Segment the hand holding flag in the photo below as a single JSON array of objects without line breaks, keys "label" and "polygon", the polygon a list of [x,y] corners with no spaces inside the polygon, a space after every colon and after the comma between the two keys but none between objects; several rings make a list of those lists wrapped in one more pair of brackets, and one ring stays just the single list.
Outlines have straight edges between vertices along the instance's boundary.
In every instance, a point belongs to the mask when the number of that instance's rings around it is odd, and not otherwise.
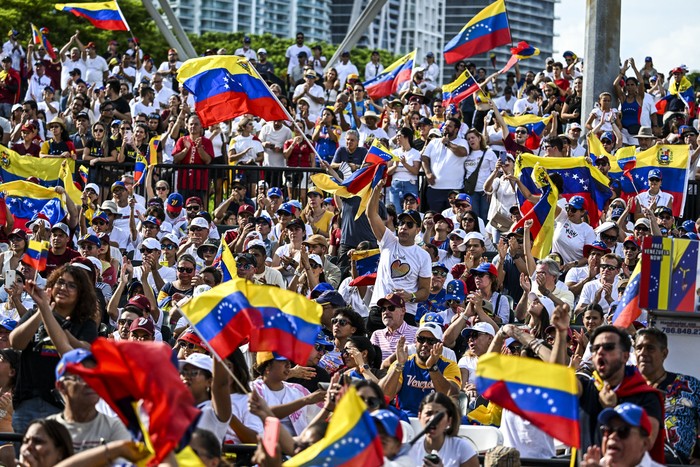
[{"label": "hand holding flag", "polygon": [[539,55],[540,51],[538,48],[530,46],[526,41],[520,41],[517,46],[511,48],[511,52],[512,56],[507,63],[499,72],[501,74],[505,73],[517,63],[521,60],[529,58],[535,56]]}]

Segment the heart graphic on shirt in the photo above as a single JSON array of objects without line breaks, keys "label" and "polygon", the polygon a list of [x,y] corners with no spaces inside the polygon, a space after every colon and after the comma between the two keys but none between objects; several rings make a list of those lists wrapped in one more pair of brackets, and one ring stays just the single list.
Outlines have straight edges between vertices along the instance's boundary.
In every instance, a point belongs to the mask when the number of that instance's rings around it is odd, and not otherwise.
[{"label": "heart graphic on shirt", "polygon": [[391,278],[394,279],[400,278],[406,276],[410,271],[410,265],[407,263],[403,263],[398,259],[391,263]]}]

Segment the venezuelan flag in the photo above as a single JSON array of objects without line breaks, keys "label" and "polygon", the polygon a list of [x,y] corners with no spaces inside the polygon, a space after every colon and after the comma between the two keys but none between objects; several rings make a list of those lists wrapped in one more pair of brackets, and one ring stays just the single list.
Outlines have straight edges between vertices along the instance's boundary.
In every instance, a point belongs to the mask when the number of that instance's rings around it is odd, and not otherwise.
[{"label": "venezuelan flag", "polygon": [[411,75],[415,60],[416,50],[405,55],[393,63],[382,72],[374,78],[364,83],[365,90],[371,98],[376,99],[384,97],[396,93],[402,84],[411,80]]},{"label": "venezuelan flag", "polygon": [[457,105],[462,101],[476,92],[480,89],[478,84],[468,70],[465,70],[455,81],[443,86],[443,96],[442,105],[446,107],[451,104]]},{"label": "venezuelan flag", "polygon": [[306,467],[326,465],[332,465],[336,467],[348,467],[352,466],[375,467],[383,465],[383,451],[381,441],[376,426],[363,401],[359,396],[355,388],[351,386],[338,403],[329,423],[324,438],[312,445],[283,464],[284,467]]},{"label": "venezuelan flag", "polygon": [[365,157],[363,164],[377,164],[386,163],[392,161],[399,161],[400,159],[391,152],[391,150],[384,146],[380,141],[381,140],[375,138],[372,145],[369,150],[367,155]]},{"label": "venezuelan flag", "polygon": [[88,167],[81,165],[78,170],[79,171],[79,175],[84,184],[87,184],[89,176],[89,167]]},{"label": "venezuelan flag", "polygon": [[161,136],[159,135],[152,138],[149,142],[147,157],[147,162],[148,166],[154,165],[158,163],[157,153],[161,143]]},{"label": "venezuelan flag", "polygon": [[[532,179],[532,172],[538,163],[547,170],[547,174],[558,173],[563,179],[563,190],[560,194],[567,199],[576,195],[582,196],[586,200],[585,207],[588,213],[590,224],[594,226],[598,225],[600,214],[608,199],[612,196],[612,192],[608,186],[609,180],[601,171],[586,161],[585,157],[541,157],[530,154],[521,154],[516,161],[515,174],[532,193],[537,194],[542,193]],[[519,205],[523,206],[527,202],[518,190]],[[527,212],[527,208],[522,211]]]},{"label": "venezuelan flag", "polygon": [[671,294],[669,298],[669,310],[680,312],[695,312],[696,292],[700,278],[700,270],[697,266],[700,262],[700,242],[694,240],[684,239],[674,239],[673,244],[671,280]]},{"label": "venezuelan flag", "polygon": [[612,320],[613,325],[623,328],[627,328],[641,315],[640,300],[640,286],[642,266],[642,261],[639,259],[633,271],[623,294],[618,303],[614,314]]},{"label": "venezuelan flag", "polygon": [[139,185],[148,167],[148,163],[144,156],[139,154],[136,158],[134,168],[134,185]]},{"label": "venezuelan flag", "polygon": [[524,145],[533,151],[539,148],[541,140],[541,136],[546,128],[549,124],[552,117],[549,115],[542,117],[530,114],[523,114],[525,115],[513,116],[504,116],[503,118],[509,130],[509,132],[514,133],[517,127],[525,127],[528,132],[528,137]]},{"label": "venezuelan flag", "polygon": [[504,0],[498,0],[482,10],[466,24],[458,34],[448,42],[444,49],[444,56],[447,63],[451,64],[463,59],[488,51],[498,46],[507,44],[511,42],[511,35]]},{"label": "venezuelan flag", "polygon": [[674,76],[671,79],[668,86],[669,94],[656,103],[657,114],[658,113],[662,115],[667,111],[667,108],[671,101],[675,99],[680,99],[688,111],[688,115],[694,115],[696,103],[695,100],[694,90],[690,81],[684,75],[680,81],[676,81]]},{"label": "venezuelan flag", "polygon": [[5,183],[0,185],[0,191],[4,192],[6,196],[6,203],[15,220],[14,228],[25,228],[27,223],[39,217],[48,220],[51,225],[61,221],[65,217],[66,212],[60,195],[53,190],[34,183],[23,181],[13,181],[15,182]]},{"label": "venezuelan flag", "polygon": [[517,46],[511,48],[511,57],[507,63],[499,72],[501,74],[505,73],[517,63],[518,61],[539,55],[540,51],[538,48],[531,46],[525,41],[520,41]]},{"label": "venezuelan flag", "polygon": [[260,117],[267,121],[291,119],[273,95],[259,75],[245,57],[231,56],[210,56],[187,60],[178,71],[177,79],[195,98],[195,108],[203,126],[207,127],[249,113]]},{"label": "venezuelan flag", "polygon": [[[609,156],[611,163],[611,168],[608,175],[611,179],[616,179],[620,181],[622,190],[622,198],[626,200],[636,195],[637,191],[641,192],[648,189],[648,172],[653,169],[659,169],[662,174],[662,185],[661,190],[673,196],[672,210],[674,216],[679,217],[684,213],[690,169],[689,145],[656,145],[646,150],[635,154],[635,147],[622,148],[616,152],[615,156]],[[630,177],[626,177],[620,164],[625,164],[633,155],[636,161],[635,166],[629,170]],[[614,163],[615,159],[619,163]]]},{"label": "venezuelan flag", "polygon": [[528,212],[510,229],[514,231],[518,228],[523,227],[527,220],[532,220],[533,224],[530,231],[533,238],[532,249],[532,255],[536,258],[543,258],[550,253],[552,244],[555,226],[556,208],[559,194],[556,186],[552,183],[546,171],[540,164],[536,164],[532,172],[532,178],[534,182],[542,191],[542,196],[532,209]]},{"label": "venezuelan flag", "polygon": [[479,393],[496,404],[515,413],[555,438],[572,447],[580,448],[580,430],[578,420],[579,405],[577,393],[578,385],[574,370],[565,366],[544,362],[534,359],[502,355],[494,352],[485,354],[478,359],[476,385]]},{"label": "venezuelan flag", "polygon": [[32,31],[32,36],[34,44],[43,46],[47,53],[52,59],[56,59],[56,54],[53,49],[53,47],[44,32],[46,28],[38,29],[34,24],[30,23]]},{"label": "venezuelan flag", "polygon": [[357,277],[350,282],[349,285],[354,286],[363,286],[372,285],[375,283],[380,257],[380,249],[370,249],[372,250],[354,251],[351,256],[351,260],[355,262]]},{"label": "venezuelan flag", "polygon": [[48,255],[49,243],[45,241],[40,241],[30,240],[24,256],[22,257],[22,261],[30,266],[39,272],[45,271]]},{"label": "venezuelan flag", "polygon": [[250,351],[269,351],[276,352],[297,363],[305,363],[312,351],[317,334],[320,330],[321,306],[297,293],[263,285],[257,285],[243,279],[234,278],[194,298],[182,307],[182,312],[193,325],[196,331],[220,357],[225,358],[246,340],[250,339]]},{"label": "venezuelan flag", "polygon": [[116,1],[109,1],[105,2],[83,3],[55,4],[57,10],[70,12],[76,16],[87,19],[92,25],[100,29],[120,31],[130,31],[129,27]]},{"label": "venezuelan flag", "polygon": [[218,259],[218,263],[222,271],[222,282],[226,282],[238,277],[237,272],[237,268],[234,256],[225,242],[224,238],[222,235],[221,243],[213,264],[217,264],[217,257]]},{"label": "venezuelan flag", "polygon": [[666,237],[654,237],[646,236],[642,242],[642,254],[638,263],[641,263],[642,273],[640,279],[639,307],[657,310],[668,310],[671,282],[672,258],[671,253],[674,239]]}]

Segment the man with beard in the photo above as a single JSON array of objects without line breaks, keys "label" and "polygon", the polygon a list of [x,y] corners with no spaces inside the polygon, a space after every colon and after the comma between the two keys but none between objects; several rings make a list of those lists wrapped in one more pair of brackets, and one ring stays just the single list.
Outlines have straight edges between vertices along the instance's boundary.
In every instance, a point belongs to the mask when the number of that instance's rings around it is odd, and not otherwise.
[{"label": "man with beard", "polygon": [[51,227],[50,245],[48,254],[46,267],[41,276],[47,277],[57,268],[69,262],[74,258],[79,257],[80,253],[68,247],[70,239],[70,229],[65,223],[60,222]]},{"label": "man with beard", "polygon": [[380,255],[376,281],[373,291],[370,314],[368,322],[368,332],[383,328],[378,308],[378,301],[393,292],[406,303],[405,321],[410,325],[416,325],[417,303],[426,300],[429,294],[432,262],[428,253],[415,243],[415,237],[420,232],[422,221],[419,213],[412,210],[403,212],[399,217],[398,234],[394,235],[385,225],[379,213],[379,199],[384,187],[384,181],[380,181],[373,191],[365,213],[375,237],[379,243]]},{"label": "man with beard", "polygon": [[423,168],[429,185],[427,193],[428,208],[439,212],[449,207],[448,198],[450,193],[456,189],[461,189],[464,183],[465,172],[464,159],[468,154],[466,139],[457,136],[462,122],[454,118],[448,118],[443,127],[443,137],[431,140],[421,156]]},{"label": "man with beard", "polygon": [[700,415],[700,381],[694,377],[667,371],[664,367],[664,363],[669,353],[667,336],[657,328],[647,328],[637,331],[635,346],[635,353],[638,369],[648,384],[663,392],[665,401],[665,427],[669,435],[666,450],[666,461],[671,464],[699,464],[698,440]]},{"label": "man with beard", "polygon": [[[624,402],[630,402],[644,408],[649,415],[651,423],[650,440],[650,453],[652,458],[659,462],[664,462],[664,446],[665,430],[658,429],[663,426],[663,399],[660,392],[648,384],[635,367],[626,365],[630,355],[631,343],[630,337],[626,332],[611,325],[605,325],[595,329],[590,337],[592,360],[595,370],[593,379],[583,375],[578,376],[579,416],[581,431],[581,451],[593,445],[601,446],[602,434],[596,425],[596,421],[603,409],[615,407]],[[557,306],[553,313],[552,322],[556,329],[556,335],[550,361],[554,363],[567,364],[566,357],[567,334],[570,320],[568,306]]]},{"label": "man with beard", "polygon": [[441,326],[434,322],[427,322],[418,328],[416,335],[416,354],[408,355],[408,349],[404,337],[400,338],[398,344],[396,352],[396,360],[389,369],[388,373],[379,383],[385,395],[391,399],[397,396],[400,408],[410,417],[417,417],[419,406],[424,397],[433,392],[440,392],[447,395],[457,394],[461,385],[460,372],[455,362],[445,359],[442,355],[442,338],[443,334]]}]

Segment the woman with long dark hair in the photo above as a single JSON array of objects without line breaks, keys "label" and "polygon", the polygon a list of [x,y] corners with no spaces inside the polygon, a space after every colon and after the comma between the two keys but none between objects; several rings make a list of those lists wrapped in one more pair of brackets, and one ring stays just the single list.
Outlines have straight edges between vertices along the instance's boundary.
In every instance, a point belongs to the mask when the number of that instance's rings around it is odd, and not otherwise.
[{"label": "woman with long dark hair", "polygon": [[63,460],[70,458],[74,453],[73,444],[70,434],[65,426],[58,421],[46,419],[38,419],[31,422],[28,427],[24,436],[20,449],[19,461],[17,463],[17,467],[53,467]]},{"label": "woman with long dark hair", "polygon": [[24,315],[19,324],[10,335],[10,345],[16,350],[22,350],[15,396],[16,404],[13,425],[15,432],[24,432],[31,420],[59,412],[62,408],[53,393],[55,382],[55,368],[63,353],[78,347],[88,348],[90,343],[97,337],[97,324],[99,319],[94,282],[90,280],[88,272],[79,265],[66,264],[53,271],[47,281],[45,290],[38,287],[33,280],[26,280],[26,288],[39,308]]},{"label": "woman with long dark hair", "polygon": [[[115,162],[118,156],[118,152],[114,146],[114,142],[107,134],[107,127],[101,122],[96,122],[92,127],[92,133],[93,137],[83,149],[83,160],[88,161],[90,166],[94,166],[98,162]],[[90,176],[90,182],[96,181],[97,175]]]},{"label": "woman with long dark hair", "polygon": [[472,201],[472,209],[481,219],[486,220],[489,206],[489,200],[484,191],[484,185],[488,177],[496,167],[497,158],[495,154],[487,145],[482,133],[473,128],[466,132],[466,138],[468,145],[468,153],[465,159],[465,180],[469,180],[471,175],[477,172],[473,192],[469,193]]},{"label": "woman with long dark hair", "polygon": [[43,158],[69,158],[76,159],[76,154],[75,147],[69,136],[64,120],[58,117],[56,117],[49,122],[48,127],[51,136],[42,144],[39,156]]},{"label": "woman with long dark hair", "polygon": [[417,181],[421,166],[420,152],[413,148],[414,141],[414,130],[408,127],[402,127],[394,138],[394,142],[397,147],[392,151],[400,160],[390,162],[387,172],[392,177],[392,181],[389,190],[390,203],[394,205],[397,215],[403,212],[401,201],[406,193],[418,194],[418,186]]}]

